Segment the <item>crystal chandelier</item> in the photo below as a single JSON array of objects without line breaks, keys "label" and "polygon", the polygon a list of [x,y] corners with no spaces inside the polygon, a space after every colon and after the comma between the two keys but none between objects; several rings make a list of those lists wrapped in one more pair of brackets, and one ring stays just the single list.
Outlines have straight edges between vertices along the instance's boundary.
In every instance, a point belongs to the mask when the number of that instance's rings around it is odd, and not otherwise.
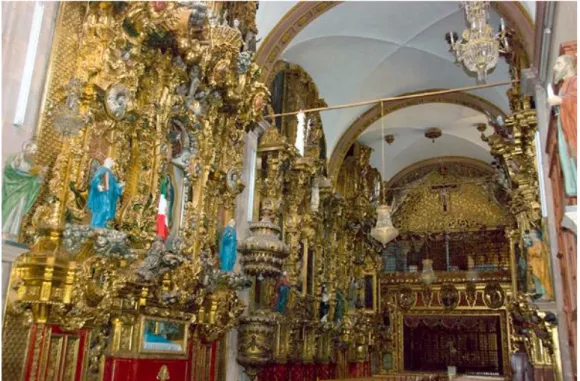
[{"label": "crystal chandelier", "polygon": [[383,204],[377,207],[377,222],[375,227],[371,229],[371,235],[374,239],[378,241],[384,246],[398,236],[399,232],[393,225],[391,219],[390,210],[390,206],[386,204]]},{"label": "crystal chandelier", "polygon": [[496,66],[499,57],[499,53],[508,53],[509,47],[504,20],[502,18],[499,32],[495,35],[492,28],[487,22],[489,17],[489,1],[463,1],[461,5],[465,12],[469,28],[463,31],[461,40],[458,40],[458,35],[454,32],[450,32],[446,34],[446,39],[450,46],[450,50],[455,53],[457,62],[462,62],[469,71],[477,73],[477,78],[479,82],[485,80],[487,73]]}]

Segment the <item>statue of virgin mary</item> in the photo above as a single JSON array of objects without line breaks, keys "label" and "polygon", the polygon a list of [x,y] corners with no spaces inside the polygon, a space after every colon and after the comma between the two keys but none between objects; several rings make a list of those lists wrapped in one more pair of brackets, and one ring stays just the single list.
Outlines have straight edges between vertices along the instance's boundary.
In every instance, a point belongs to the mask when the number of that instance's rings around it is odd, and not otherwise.
[{"label": "statue of virgin mary", "polygon": [[115,164],[113,158],[107,158],[102,166],[98,168],[96,172],[91,180],[88,201],[87,205],[92,214],[90,226],[94,228],[105,228],[107,223],[115,218],[117,203],[119,197],[121,196],[124,184],[118,182],[111,169]]},{"label": "statue of virgin mary", "polygon": [[227,272],[231,272],[233,269],[236,261],[237,249],[237,245],[235,225],[235,220],[231,219],[228,224],[225,228],[222,235],[220,245],[219,251],[220,263],[220,270]]}]

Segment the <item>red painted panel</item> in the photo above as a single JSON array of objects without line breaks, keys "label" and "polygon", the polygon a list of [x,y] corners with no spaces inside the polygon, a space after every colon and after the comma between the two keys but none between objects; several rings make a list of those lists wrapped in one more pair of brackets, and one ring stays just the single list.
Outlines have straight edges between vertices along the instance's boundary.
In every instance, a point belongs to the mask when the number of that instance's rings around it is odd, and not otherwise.
[{"label": "red painted panel", "polygon": [[218,354],[218,345],[217,341],[213,341],[211,345],[210,358],[210,381],[216,381],[216,366]]},{"label": "red painted panel", "polygon": [[103,380],[106,381],[129,381],[135,379],[137,365],[137,361],[134,359],[123,359],[113,358],[107,357],[105,361],[105,366]]},{"label": "red painted panel", "polygon": [[188,361],[184,359],[177,360],[159,359],[139,359],[138,362],[137,371],[135,381],[157,381],[157,376],[162,366],[166,365],[168,369],[170,378],[171,381],[187,381]]},{"label": "red painted panel", "polygon": [[288,381],[288,375],[289,365],[283,364],[272,364],[264,367],[258,375],[258,381]]},{"label": "red painted panel", "polygon": [[38,334],[39,335],[42,333],[40,332],[37,325],[32,325],[29,337],[27,356],[24,367],[26,367],[25,376],[24,380],[29,380],[31,375],[32,367],[32,362],[34,350],[34,343]]},{"label": "red painted panel", "polygon": [[299,363],[293,363],[289,368],[289,381],[304,381],[303,377],[304,371],[303,364]]},{"label": "red painted panel", "polygon": [[188,381],[188,369],[189,361],[185,359],[142,359],[116,358],[106,357],[103,381],[158,381],[157,376],[160,370],[163,365],[167,366],[171,381]]},{"label": "red painted panel", "polygon": [[350,363],[348,365],[349,373],[349,377],[353,378],[357,378],[366,377],[370,376],[370,361],[364,361],[366,362],[362,362]]},{"label": "red painted panel", "polygon": [[315,377],[320,380],[330,379],[334,378],[332,374],[332,364],[327,363],[329,364],[317,364]]},{"label": "red painted panel", "polygon": [[314,364],[305,364],[304,366],[303,381],[316,381],[316,365]]}]

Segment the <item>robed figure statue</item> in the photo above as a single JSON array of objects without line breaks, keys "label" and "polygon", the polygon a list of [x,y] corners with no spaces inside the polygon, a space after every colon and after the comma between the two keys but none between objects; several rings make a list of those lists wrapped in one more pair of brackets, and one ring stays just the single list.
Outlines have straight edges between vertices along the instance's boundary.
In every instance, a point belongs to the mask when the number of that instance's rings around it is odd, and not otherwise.
[{"label": "robed figure statue", "polygon": [[343,293],[341,289],[337,288],[335,293],[336,301],[336,305],[333,319],[335,323],[336,322],[341,322],[343,318],[345,307],[345,299]]},{"label": "robed figure statue", "polygon": [[319,305],[319,317],[321,322],[325,323],[328,321],[328,317],[330,309],[330,296],[326,284],[323,284],[322,287],[320,304]]},{"label": "robed figure statue", "polygon": [[275,292],[274,305],[274,311],[279,313],[284,314],[286,310],[286,306],[288,299],[290,288],[290,284],[287,277],[287,273],[283,272],[282,276],[280,278],[276,283],[274,287]]},{"label": "robed figure statue", "polygon": [[124,184],[117,181],[112,169],[115,163],[112,158],[107,158],[102,166],[98,168],[90,182],[89,196],[87,205],[92,214],[90,226],[94,228],[105,228],[107,223],[115,218],[117,203],[119,197],[121,196]]},{"label": "robed figure statue", "polygon": [[220,263],[220,267],[221,271],[229,272],[233,271],[234,266],[236,261],[237,249],[237,242],[235,226],[235,220],[231,219],[225,228],[222,234],[219,251]]},{"label": "robed figure statue", "polygon": [[34,156],[37,150],[37,145],[32,140],[24,144],[22,152],[14,156],[9,157],[5,164],[3,173],[2,196],[2,233],[14,237],[18,235],[24,215],[29,212],[39,192],[43,178],[42,176],[44,169],[34,164]]},{"label": "robed figure statue", "polygon": [[541,232],[535,228],[523,235],[523,243],[527,250],[527,257],[528,265],[532,270],[532,274],[535,294],[539,297],[542,297],[547,300],[553,300],[554,296],[552,285],[549,252],[543,240]]},{"label": "robed figure statue", "polygon": [[561,55],[553,66],[554,84],[562,83],[558,96],[552,96],[548,98],[548,103],[553,106],[557,118],[558,128],[558,149],[560,162],[564,176],[564,189],[567,196],[571,197],[577,195],[577,165],[576,161],[577,143],[577,76],[573,57],[568,55]]}]

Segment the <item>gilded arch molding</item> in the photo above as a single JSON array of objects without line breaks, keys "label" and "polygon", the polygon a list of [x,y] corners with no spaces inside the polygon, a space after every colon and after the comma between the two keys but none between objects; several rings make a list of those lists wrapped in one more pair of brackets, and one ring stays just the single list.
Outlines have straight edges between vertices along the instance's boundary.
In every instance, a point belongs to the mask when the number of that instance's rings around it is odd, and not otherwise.
[{"label": "gilded arch molding", "polygon": [[[267,83],[270,78],[275,65],[282,53],[289,44],[305,27],[327,11],[342,3],[341,1],[332,2],[330,1],[318,1],[306,2],[302,1],[289,10],[270,32],[261,45],[256,56],[256,61],[263,69],[261,80]],[[529,15],[520,2],[511,1],[505,2],[492,2],[492,6],[497,10],[500,15],[506,19],[509,25],[513,26],[518,36],[520,35],[526,56],[526,60],[533,56],[534,38],[534,23]]]},{"label": "gilded arch molding", "polygon": [[[505,119],[506,115],[502,110],[490,102],[480,97],[463,92],[429,96],[419,98],[407,99],[385,103],[384,108],[384,116],[401,109],[421,104],[440,103],[456,104],[470,108],[480,112],[487,113],[491,115],[502,115]],[[330,158],[328,166],[328,174],[330,179],[334,182],[336,181],[343,161],[350,147],[353,143],[366,129],[380,118],[381,112],[380,105],[376,105],[364,113],[351,124],[342,135],[335,147]]]},{"label": "gilded arch molding", "polygon": [[388,189],[399,184],[400,181],[404,180],[406,176],[422,168],[435,165],[448,164],[459,164],[477,169],[482,172],[492,174],[494,173],[493,167],[487,163],[476,159],[462,156],[446,156],[427,159],[416,162],[406,167],[393,176],[387,183],[385,188]]}]

